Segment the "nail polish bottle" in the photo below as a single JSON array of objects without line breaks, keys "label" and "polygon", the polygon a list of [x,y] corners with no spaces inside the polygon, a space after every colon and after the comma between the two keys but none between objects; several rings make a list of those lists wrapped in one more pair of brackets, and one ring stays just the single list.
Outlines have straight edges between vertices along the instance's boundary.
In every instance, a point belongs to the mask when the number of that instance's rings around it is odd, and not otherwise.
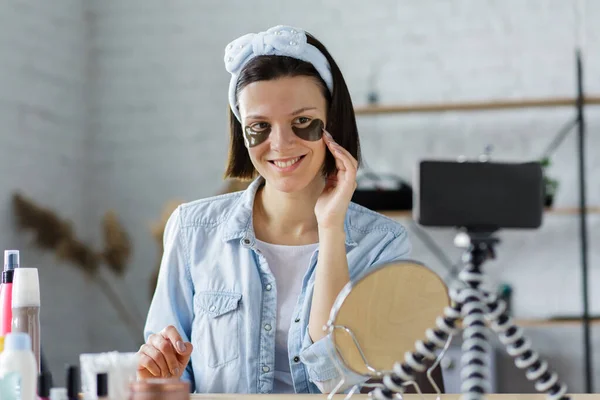
[{"label": "nail polish bottle", "polygon": [[43,372],[38,376],[37,387],[37,393],[39,400],[50,400],[50,392],[52,385],[52,378],[50,372]]},{"label": "nail polish bottle", "polygon": [[72,365],[67,367],[67,371],[66,375],[67,395],[68,400],[79,400],[80,383],[79,368],[76,366]]},{"label": "nail polish bottle", "polygon": [[97,400],[109,400],[108,393],[108,374],[106,373],[98,373],[97,375],[96,384]]},{"label": "nail polish bottle", "polygon": [[2,273],[2,279],[0,285],[0,336],[5,336],[12,331],[12,298],[14,274],[14,270],[19,267],[19,250],[4,250],[4,269]]}]

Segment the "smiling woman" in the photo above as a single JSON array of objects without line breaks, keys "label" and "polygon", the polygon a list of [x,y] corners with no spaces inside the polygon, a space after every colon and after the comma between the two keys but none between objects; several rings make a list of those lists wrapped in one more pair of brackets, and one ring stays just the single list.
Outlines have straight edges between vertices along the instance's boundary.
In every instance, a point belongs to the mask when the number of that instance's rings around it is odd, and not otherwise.
[{"label": "smiling woman", "polygon": [[318,393],[331,391],[341,379],[346,380],[342,390],[369,379],[348,369],[336,354],[331,338],[322,328],[327,322],[332,305],[341,289],[374,266],[407,258],[410,248],[405,229],[396,222],[351,202],[360,158],[360,146],[352,102],[342,74],[326,48],[312,36],[297,28],[278,26],[261,33],[245,35],[228,44],[225,53],[225,67],[231,75],[229,93],[231,142],[226,177],[253,180],[246,190],[180,205],[172,214],[165,229],[164,250],[157,286],[148,317],[138,370],[140,378],[175,377],[190,381],[194,391],[205,393]]},{"label": "smiling woman", "polygon": [[[325,129],[330,132],[335,141],[348,151],[353,158],[360,161],[360,146],[353,104],[345,81],[339,68],[323,44],[309,34],[305,34],[304,40],[297,39],[287,42],[284,34],[277,35],[283,44],[265,43],[265,47],[272,47],[271,54],[256,55],[243,63],[244,49],[234,55],[226,54],[226,66],[232,74],[230,85],[230,157],[226,176],[252,180],[257,173],[248,155],[241,123],[248,125],[249,120],[266,116],[269,106],[274,107],[272,117],[278,112],[291,113],[293,117],[307,121],[316,117],[325,122]],[[323,171],[326,175],[336,171],[336,161],[332,154],[327,153]],[[306,47],[315,50],[302,58],[295,56],[304,41]],[[276,94],[286,102],[280,106],[270,97]],[[265,89],[257,91],[251,89],[258,84],[267,85]],[[259,127],[269,126],[267,121],[252,121],[262,123]],[[299,78],[291,82],[284,78]],[[245,88],[254,93],[243,93]],[[243,121],[240,113],[246,111]],[[247,101],[240,102],[242,95]],[[288,35],[297,35],[299,31]],[[304,59],[313,59],[313,63]],[[244,107],[256,107],[252,110]],[[244,40],[247,35],[237,40]],[[261,96],[253,99],[252,95]],[[298,104],[290,103],[295,100]],[[243,64],[243,69],[238,65]]]},{"label": "smiling woman", "polygon": [[249,150],[243,149],[248,155],[254,168],[268,183],[267,185],[284,192],[310,191],[312,187],[321,183],[319,171],[323,168],[327,145],[321,140],[327,113],[327,103],[321,89],[313,78],[305,76],[295,76],[266,81],[259,81],[248,84],[240,90],[239,101],[242,120],[245,126],[244,131]]}]

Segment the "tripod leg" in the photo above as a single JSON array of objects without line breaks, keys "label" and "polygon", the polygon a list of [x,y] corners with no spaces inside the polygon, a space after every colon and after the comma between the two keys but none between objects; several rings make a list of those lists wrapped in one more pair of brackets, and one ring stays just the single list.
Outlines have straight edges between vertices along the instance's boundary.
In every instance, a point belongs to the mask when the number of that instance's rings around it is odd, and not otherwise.
[{"label": "tripod leg", "polygon": [[485,393],[490,391],[489,380],[489,360],[490,346],[488,342],[488,329],[486,325],[485,316],[487,309],[483,295],[479,289],[470,288],[466,288],[460,291],[459,298],[465,301],[462,308],[463,322],[463,343],[462,348],[463,354],[461,358],[462,367],[461,372],[461,390],[463,400],[479,400],[483,399]]},{"label": "tripod leg", "polygon": [[540,358],[538,353],[532,350],[530,340],[524,336],[522,328],[518,327],[506,313],[506,304],[504,300],[498,300],[495,295],[489,294],[487,302],[489,310],[487,317],[490,321],[492,330],[498,335],[500,341],[506,348],[509,355],[515,359],[515,365],[520,369],[526,370],[526,376],[528,380],[535,381],[535,389],[539,392],[546,392],[548,400],[567,400],[571,398],[566,395],[567,387],[565,383],[559,381],[558,376],[555,372],[550,372],[548,368],[548,363]]}]

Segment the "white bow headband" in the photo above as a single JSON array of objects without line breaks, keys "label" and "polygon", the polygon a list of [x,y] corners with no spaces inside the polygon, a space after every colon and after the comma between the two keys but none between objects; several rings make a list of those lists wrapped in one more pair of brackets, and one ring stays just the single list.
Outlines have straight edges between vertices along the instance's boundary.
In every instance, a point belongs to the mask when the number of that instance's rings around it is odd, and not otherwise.
[{"label": "white bow headband", "polygon": [[280,25],[256,34],[250,33],[240,37],[227,45],[224,58],[226,70],[231,74],[229,89],[229,102],[231,109],[241,123],[241,117],[237,107],[236,88],[239,75],[244,66],[254,57],[262,55],[272,55],[287,56],[305,61],[312,64],[328,87],[329,91],[333,93],[333,80],[329,63],[324,55],[315,47],[307,42],[307,36],[303,30],[287,26]]}]

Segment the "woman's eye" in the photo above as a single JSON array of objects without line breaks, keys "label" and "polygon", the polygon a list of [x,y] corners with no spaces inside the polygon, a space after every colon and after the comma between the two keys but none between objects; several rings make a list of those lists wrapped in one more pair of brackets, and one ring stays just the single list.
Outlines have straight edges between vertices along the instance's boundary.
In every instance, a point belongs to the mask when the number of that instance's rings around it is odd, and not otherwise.
[{"label": "woman's eye", "polygon": [[300,125],[302,125],[306,124],[311,121],[311,119],[306,117],[299,117],[293,122]]},{"label": "woman's eye", "polygon": [[259,132],[264,130],[268,128],[268,124],[263,122],[259,122],[252,125],[251,124],[251,129]]}]

